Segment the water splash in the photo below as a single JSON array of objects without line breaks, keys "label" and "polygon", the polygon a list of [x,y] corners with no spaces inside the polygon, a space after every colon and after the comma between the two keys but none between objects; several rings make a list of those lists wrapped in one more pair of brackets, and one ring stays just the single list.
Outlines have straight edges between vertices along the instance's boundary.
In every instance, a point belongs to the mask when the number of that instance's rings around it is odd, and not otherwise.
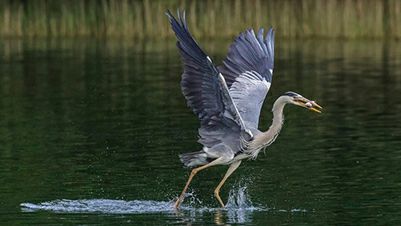
[{"label": "water splash", "polygon": [[192,221],[200,216],[211,214],[215,217],[215,222],[232,223],[241,223],[252,222],[253,212],[266,211],[289,212],[307,212],[303,209],[282,210],[273,208],[268,208],[252,203],[250,196],[247,191],[247,183],[241,182],[233,186],[230,191],[227,204],[225,208],[218,208],[205,206],[193,190],[186,194],[186,201],[181,207],[179,211],[174,209],[174,199],[170,201],[135,200],[131,201],[106,199],[87,199],[75,200],[63,199],[37,203],[24,203],[20,204],[22,212],[29,212],[46,211],[60,213],[95,213],[118,214],[133,214],[160,213],[171,214],[185,221]]},{"label": "water splash", "polygon": [[39,203],[38,204],[28,203],[22,203],[21,205],[22,211],[28,212],[43,211],[57,212],[68,213],[101,213],[116,214],[149,213],[172,212],[173,210],[172,208],[173,202],[159,201],[136,200],[130,201],[119,200],[103,199],[88,199],[78,200],[60,199],[62,200],[57,200]]},{"label": "water splash", "polygon": [[196,193],[195,190],[191,190],[185,194],[185,200],[190,203],[189,204],[188,206],[194,208],[198,207],[202,207],[203,203],[201,199],[198,198]]},{"label": "water splash", "polygon": [[[127,201],[123,200],[101,199],[84,199],[80,200],[60,199],[34,204],[36,203],[24,203],[20,204],[22,211],[28,212],[43,211],[71,213],[97,213],[120,214],[163,213],[176,212],[173,206],[175,200],[167,201],[139,200]],[[250,200],[247,191],[247,186],[238,184],[234,186],[229,192],[229,196],[226,208],[213,208],[205,206],[202,201],[198,198],[194,189],[186,194],[186,202],[181,207],[180,211],[193,212],[191,213],[213,212],[217,210],[228,211],[226,212],[235,214],[236,216],[238,211],[246,212],[259,211],[264,210],[263,208],[254,206]]]},{"label": "water splash", "polygon": [[240,209],[253,208],[252,203],[247,192],[247,187],[245,186],[241,187],[234,188],[230,190],[228,200],[226,206],[228,208],[235,208]]},{"label": "water splash", "polygon": [[239,183],[233,186],[229,193],[229,197],[226,206],[228,223],[244,223],[252,221],[252,212],[257,211],[267,211],[268,209],[261,206],[254,206],[247,191],[248,182],[239,181]]}]

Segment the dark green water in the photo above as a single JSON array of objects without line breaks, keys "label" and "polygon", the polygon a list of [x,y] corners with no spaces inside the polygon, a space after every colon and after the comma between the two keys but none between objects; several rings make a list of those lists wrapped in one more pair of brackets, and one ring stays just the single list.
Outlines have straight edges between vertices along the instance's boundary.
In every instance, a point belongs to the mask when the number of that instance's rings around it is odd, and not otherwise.
[{"label": "dark green water", "polygon": [[[196,143],[198,122],[196,117],[187,109],[179,87],[181,65],[173,40],[157,43],[126,41],[61,40],[21,41],[2,40],[0,47],[0,222],[5,225],[118,224],[149,225],[183,224],[188,225],[223,224],[272,225],[401,225],[401,43],[385,43],[378,41],[313,41],[299,42],[277,41],[275,74],[273,84],[262,112],[261,129],[267,129],[271,119],[270,108],[275,98],[287,90],[298,92],[324,106],[324,113],[319,115],[294,106],[287,107],[284,128],[276,142],[255,161],[245,161],[223,188],[222,196],[225,201],[231,192],[230,208],[221,210],[213,196],[214,188],[225,173],[226,167],[215,167],[200,173],[195,179],[191,187],[192,196],[187,199],[181,211],[173,212],[170,203],[180,192],[188,176],[188,170],[183,168],[177,157],[179,153],[198,150],[200,146]],[[204,40],[203,45],[217,63],[224,57],[229,41],[208,42]]]}]

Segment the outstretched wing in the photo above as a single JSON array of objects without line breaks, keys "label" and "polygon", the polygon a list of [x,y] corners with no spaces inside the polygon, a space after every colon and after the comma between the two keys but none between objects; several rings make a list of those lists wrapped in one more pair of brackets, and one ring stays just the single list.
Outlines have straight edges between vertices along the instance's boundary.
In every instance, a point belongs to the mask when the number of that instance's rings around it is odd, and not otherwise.
[{"label": "outstretched wing", "polygon": [[[187,27],[184,12],[182,17],[178,11],[178,20],[168,11],[166,14],[175,33],[178,40],[177,43],[182,59],[184,66],[184,72],[182,75],[181,85],[182,91],[187,101],[188,105],[199,118],[201,122],[201,128],[221,127],[230,128],[234,131],[242,131],[249,135],[246,139],[250,139],[252,135],[245,127],[245,125],[230,95],[229,90],[224,78],[213,64],[211,60],[198,45],[191,35]],[[203,144],[208,143],[206,136],[203,138],[201,133],[201,140]]]},{"label": "outstretched wing", "polygon": [[240,34],[230,47],[227,57],[218,68],[225,78],[232,98],[245,124],[249,128],[258,128],[260,111],[271,84],[274,61],[274,32],[271,27],[264,38],[264,30],[260,29],[257,35],[250,29]]}]

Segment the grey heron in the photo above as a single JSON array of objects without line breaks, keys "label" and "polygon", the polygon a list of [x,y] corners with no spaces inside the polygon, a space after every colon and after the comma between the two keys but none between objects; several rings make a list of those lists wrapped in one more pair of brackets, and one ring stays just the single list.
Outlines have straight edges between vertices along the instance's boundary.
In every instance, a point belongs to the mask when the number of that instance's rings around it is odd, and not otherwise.
[{"label": "grey heron", "polygon": [[175,209],[179,207],[194,176],[200,171],[209,167],[219,165],[229,165],[227,172],[214,191],[215,196],[222,207],[226,206],[219,195],[221,188],[227,179],[239,166],[243,159],[255,159],[260,151],[273,143],[281,130],[284,119],[283,112],[285,104],[294,104],[319,113],[322,108],[316,103],[294,92],[287,92],[282,95],[274,102],[272,110],[273,114],[272,124],[267,131],[263,132],[258,129],[260,111],[271,84],[274,64],[274,32],[271,27],[265,37],[263,28],[261,28],[256,35],[253,29],[249,29],[239,35],[229,48],[228,54],[222,65],[216,67],[210,58],[199,46],[190,33],[186,23],[185,14],[178,11],[176,19],[168,10],[166,14],[177,39],[177,46],[182,58],[184,70],[181,81],[181,88],[188,105],[198,117],[200,121],[199,136],[198,142],[204,147],[199,151],[179,155],[180,160],[186,167],[193,168],[186,184],[175,204]]}]

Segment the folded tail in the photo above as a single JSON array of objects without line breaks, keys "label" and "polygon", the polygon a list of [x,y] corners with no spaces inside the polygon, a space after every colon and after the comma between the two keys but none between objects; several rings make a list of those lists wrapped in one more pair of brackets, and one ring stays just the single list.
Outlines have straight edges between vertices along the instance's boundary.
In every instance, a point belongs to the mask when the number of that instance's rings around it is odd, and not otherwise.
[{"label": "folded tail", "polygon": [[180,160],[185,166],[190,168],[202,165],[209,163],[207,155],[204,151],[197,151],[199,152],[195,152],[180,154],[179,156]]}]

